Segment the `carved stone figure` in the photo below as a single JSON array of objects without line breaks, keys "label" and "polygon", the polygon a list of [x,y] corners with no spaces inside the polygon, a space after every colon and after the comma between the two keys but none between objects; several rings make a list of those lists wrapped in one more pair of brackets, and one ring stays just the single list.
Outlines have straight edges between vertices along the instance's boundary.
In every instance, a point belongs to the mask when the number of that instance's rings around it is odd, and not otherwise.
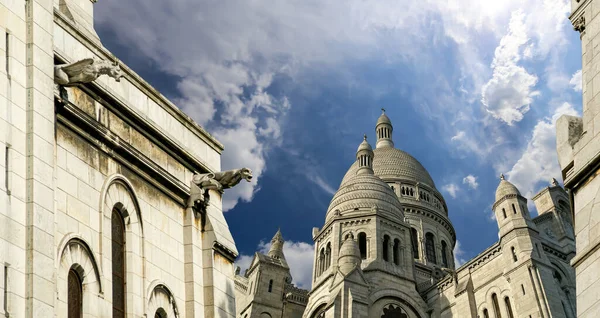
[{"label": "carved stone figure", "polygon": [[209,190],[215,190],[223,193],[224,189],[232,188],[242,180],[251,181],[252,177],[252,171],[248,168],[242,168],[227,171],[194,175],[191,182],[190,197],[188,202],[188,206],[193,208],[196,216],[201,218],[201,223],[202,231],[204,231],[206,212],[206,208],[209,203]]},{"label": "carved stone figure", "polygon": [[218,172],[205,174],[197,174],[193,176],[192,182],[202,189],[205,190],[216,190],[222,193],[224,189],[232,188],[236,185],[243,179],[250,182],[252,178],[252,171],[248,168],[242,168],[240,169],[230,170],[222,172]]},{"label": "carved stone figure", "polygon": [[73,86],[82,83],[88,83],[94,81],[101,75],[108,75],[114,78],[118,83],[122,75],[118,62],[112,63],[105,61],[98,60],[94,58],[87,58],[73,63],[56,65],[54,67],[54,79],[57,84],[65,86]]},{"label": "carved stone figure", "polygon": [[585,19],[585,18],[583,15],[576,20],[573,23],[574,30],[580,32],[580,33],[584,31],[586,26]]}]

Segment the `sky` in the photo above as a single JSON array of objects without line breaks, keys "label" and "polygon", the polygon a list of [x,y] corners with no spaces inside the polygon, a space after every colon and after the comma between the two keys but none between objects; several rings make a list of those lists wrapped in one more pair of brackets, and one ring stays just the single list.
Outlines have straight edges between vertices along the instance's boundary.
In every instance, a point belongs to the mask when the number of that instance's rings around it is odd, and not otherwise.
[{"label": "sky", "polygon": [[[223,199],[224,213],[240,254],[237,263],[246,268],[256,251],[266,252],[272,237],[280,227],[286,243],[284,250],[295,284],[309,289],[313,254],[311,228],[322,226],[329,202],[354,159],[356,149],[365,133],[374,146],[376,121],[383,106],[394,125],[395,147],[409,152],[425,166],[448,205],[450,218],[458,235],[454,256],[463,264],[497,241],[499,233],[491,208],[501,172],[530,199],[554,177],[562,182],[555,149],[555,122],[561,114],[581,115],[581,50],[579,36],[568,20],[569,0],[529,0],[524,7],[521,0],[488,1],[472,0],[284,0],[176,0],[103,0],[95,3],[95,26],[103,45],[223,143],[222,170],[246,167],[253,169],[254,179],[227,191]],[[531,200],[528,208],[536,210]]]}]

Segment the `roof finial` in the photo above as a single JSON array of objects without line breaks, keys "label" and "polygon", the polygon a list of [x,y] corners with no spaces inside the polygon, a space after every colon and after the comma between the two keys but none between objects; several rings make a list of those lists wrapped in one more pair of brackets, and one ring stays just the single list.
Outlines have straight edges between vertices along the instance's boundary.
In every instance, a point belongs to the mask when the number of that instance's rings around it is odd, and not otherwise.
[{"label": "roof finial", "polygon": [[365,134],[363,136],[365,142],[367,139],[367,135]]},{"label": "roof finial", "polygon": [[501,173],[500,178],[501,180],[505,180],[505,177],[503,173]]},{"label": "roof finial", "polygon": [[384,114],[386,112],[385,108],[382,107],[381,109]]},{"label": "roof finial", "polygon": [[557,180],[554,178],[552,178],[551,183],[552,186],[557,186],[559,185]]}]

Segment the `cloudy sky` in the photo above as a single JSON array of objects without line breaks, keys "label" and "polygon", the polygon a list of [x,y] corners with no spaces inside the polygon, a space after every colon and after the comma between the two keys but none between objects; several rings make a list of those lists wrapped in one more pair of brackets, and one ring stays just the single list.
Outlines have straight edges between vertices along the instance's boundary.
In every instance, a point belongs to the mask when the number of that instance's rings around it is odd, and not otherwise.
[{"label": "cloudy sky", "polygon": [[229,191],[224,198],[225,215],[241,254],[239,264],[248,264],[254,251],[264,251],[279,226],[287,242],[286,252],[296,284],[309,288],[312,254],[311,228],[322,226],[329,202],[350,164],[364,132],[374,141],[374,124],[384,106],[393,123],[395,146],[412,154],[427,168],[447,202],[459,242],[455,250],[460,261],[469,260],[497,240],[497,227],[491,211],[499,173],[503,173],[529,198],[560,174],[555,153],[555,120],[562,114],[581,114],[581,54],[579,34],[573,30],[567,18],[570,9],[568,0],[530,0],[525,7],[522,0],[487,1],[473,0],[283,0],[186,0],[170,1],[148,0],[102,0],[95,4],[96,28],[105,46],[225,144],[222,160],[224,169],[250,167],[256,178]]}]

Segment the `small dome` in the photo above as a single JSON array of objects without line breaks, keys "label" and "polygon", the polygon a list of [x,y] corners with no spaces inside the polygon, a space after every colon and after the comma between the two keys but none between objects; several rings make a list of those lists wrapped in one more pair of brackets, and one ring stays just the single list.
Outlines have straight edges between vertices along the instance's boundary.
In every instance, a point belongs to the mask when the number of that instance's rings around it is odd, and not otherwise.
[{"label": "small dome", "polygon": [[379,178],[372,174],[358,174],[354,173],[354,176],[349,178],[345,182],[334,195],[332,199],[326,215],[326,222],[333,218],[336,214],[340,213],[345,216],[363,213],[366,209],[370,210],[375,208],[391,216],[403,220],[404,216],[400,202],[390,186]]},{"label": "small dome", "polygon": [[355,268],[360,266],[361,263],[360,252],[359,248],[352,234],[350,234],[341,245],[338,258],[338,264],[339,268],[343,275],[350,273]]},{"label": "small dome", "polygon": [[365,150],[368,151],[372,152],[373,150],[371,146],[368,142],[367,140],[367,136],[365,135],[364,134],[364,139],[363,141],[359,146],[357,150],[357,153]]},{"label": "small dome", "polygon": [[387,115],[386,115],[384,111],[381,116],[378,119],[376,125],[377,126],[381,124],[385,124],[392,125],[391,121]]},{"label": "small dome", "polygon": [[495,200],[498,201],[508,195],[514,194],[521,195],[519,191],[516,186],[509,182],[509,181],[505,180],[504,175],[501,175],[500,179],[501,179],[500,183],[496,191]]}]

